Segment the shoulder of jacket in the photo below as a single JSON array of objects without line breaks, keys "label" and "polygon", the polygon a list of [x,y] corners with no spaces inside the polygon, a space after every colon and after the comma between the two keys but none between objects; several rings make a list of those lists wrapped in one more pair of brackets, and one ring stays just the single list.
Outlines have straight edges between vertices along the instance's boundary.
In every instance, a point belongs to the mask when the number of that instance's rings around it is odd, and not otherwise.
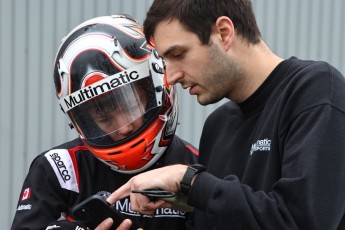
[{"label": "shoulder of jacket", "polygon": [[44,154],[45,157],[49,163],[55,174],[60,184],[61,188],[62,188],[73,191],[78,193],[79,191],[78,183],[79,181],[78,171],[78,167],[76,159],[74,152],[70,154],[69,150],[65,149],[52,149]]}]

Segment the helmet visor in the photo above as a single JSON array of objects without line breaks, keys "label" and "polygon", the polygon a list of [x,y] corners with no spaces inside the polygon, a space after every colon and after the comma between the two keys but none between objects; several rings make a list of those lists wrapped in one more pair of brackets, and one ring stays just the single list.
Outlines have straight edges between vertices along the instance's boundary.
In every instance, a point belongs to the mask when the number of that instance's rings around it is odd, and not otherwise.
[{"label": "helmet visor", "polygon": [[[153,83],[151,77],[144,77],[142,79],[127,83],[108,91],[98,95],[97,96],[80,103],[72,108],[67,112],[72,121],[80,133],[87,141],[97,145],[111,145],[118,141],[122,140],[133,135],[153,117],[158,106]],[[87,89],[95,89],[96,85],[100,86],[100,80],[86,87],[82,88],[81,91]]]}]

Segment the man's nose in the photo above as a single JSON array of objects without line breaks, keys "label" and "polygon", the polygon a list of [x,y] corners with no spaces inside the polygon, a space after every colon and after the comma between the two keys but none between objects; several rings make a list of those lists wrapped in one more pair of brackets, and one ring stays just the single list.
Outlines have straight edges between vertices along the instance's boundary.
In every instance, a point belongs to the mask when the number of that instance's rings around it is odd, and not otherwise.
[{"label": "man's nose", "polygon": [[167,80],[168,84],[173,85],[178,83],[182,81],[183,77],[183,73],[177,66],[170,62],[167,62],[166,65],[166,70]]}]

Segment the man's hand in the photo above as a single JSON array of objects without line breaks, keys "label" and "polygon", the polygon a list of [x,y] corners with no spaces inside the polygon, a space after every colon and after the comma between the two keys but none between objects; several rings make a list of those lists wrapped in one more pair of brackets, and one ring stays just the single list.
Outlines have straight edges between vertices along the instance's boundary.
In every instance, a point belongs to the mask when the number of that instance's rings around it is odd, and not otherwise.
[{"label": "man's hand", "polygon": [[[131,190],[142,190],[152,188],[159,188],[167,191],[176,192],[180,191],[180,183],[186,171],[187,167],[186,165],[171,165],[142,173],[136,176],[131,178],[128,182],[111,194],[106,200],[111,204],[113,204],[117,201],[130,195],[131,205],[131,209],[147,215],[152,215],[155,211],[157,209],[161,207],[171,207],[171,204],[163,200],[151,201],[145,196],[138,193],[132,193]],[[105,219],[95,230],[109,230],[113,223],[113,220],[110,218]],[[131,220],[125,219],[117,229],[118,230],[128,230],[132,224]]]},{"label": "man's hand", "polygon": [[176,192],[180,192],[180,183],[186,171],[187,167],[186,165],[171,165],[142,173],[136,176],[131,178],[128,182],[111,194],[106,200],[111,204],[113,204],[117,201],[130,195],[131,209],[139,212],[142,214],[150,215],[154,214],[155,210],[162,207],[171,207],[171,204],[163,200],[151,201],[145,196],[138,193],[132,193],[131,190],[141,190],[155,188],[159,188],[167,191]]}]

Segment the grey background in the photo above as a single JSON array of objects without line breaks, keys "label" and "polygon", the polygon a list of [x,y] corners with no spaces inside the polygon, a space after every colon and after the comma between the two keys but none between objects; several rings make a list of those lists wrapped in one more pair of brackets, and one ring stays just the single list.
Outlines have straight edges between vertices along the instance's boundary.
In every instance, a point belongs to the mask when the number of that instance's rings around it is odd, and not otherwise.
[{"label": "grey background", "polygon": [[[0,221],[2,229],[10,229],[11,222],[15,211],[23,180],[34,157],[44,150],[76,137],[75,131],[68,128],[67,120],[57,106],[52,78],[52,69],[53,59],[61,38],[67,34],[71,29],[83,21],[93,17],[112,14],[117,12],[130,14],[138,19],[142,23],[151,0],[25,0],[0,0],[0,139],[1,153],[0,170],[1,178],[0,185],[1,210]],[[293,55],[305,59],[314,59],[328,61],[345,74],[345,47],[344,43],[345,35],[344,17],[345,1],[341,0],[254,0],[253,5],[264,40],[278,54],[285,59]],[[197,104],[196,98],[190,96],[179,88],[180,110],[179,124],[177,134],[194,144],[198,145],[203,123],[208,114],[225,101],[204,107]]]}]

